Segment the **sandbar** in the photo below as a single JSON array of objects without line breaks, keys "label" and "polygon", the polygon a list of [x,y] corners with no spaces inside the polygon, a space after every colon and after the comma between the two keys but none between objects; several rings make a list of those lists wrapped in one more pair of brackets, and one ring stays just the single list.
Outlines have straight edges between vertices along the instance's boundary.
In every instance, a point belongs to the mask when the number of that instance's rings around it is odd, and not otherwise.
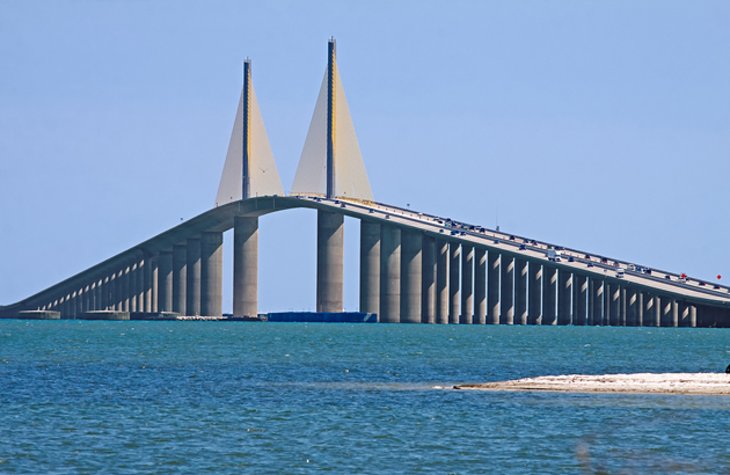
[{"label": "sandbar", "polygon": [[631,393],[709,395],[730,395],[730,374],[722,373],[634,373],[626,374],[582,375],[580,374],[544,376],[506,381],[456,385],[453,389],[468,390],[505,391],[541,391],[587,393]]}]

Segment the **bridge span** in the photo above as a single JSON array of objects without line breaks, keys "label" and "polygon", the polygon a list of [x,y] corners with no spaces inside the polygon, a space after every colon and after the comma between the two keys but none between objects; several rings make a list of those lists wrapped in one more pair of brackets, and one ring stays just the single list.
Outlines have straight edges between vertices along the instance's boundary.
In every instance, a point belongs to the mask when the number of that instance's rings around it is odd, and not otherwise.
[{"label": "bridge span", "polygon": [[[656,270],[650,274],[632,269],[627,263],[566,248],[560,263],[547,259],[548,244],[442,218],[379,203],[311,196],[268,196],[235,201],[210,210],[51,287],[2,310],[4,317],[16,316],[21,310],[56,310],[69,319],[92,310],[113,310],[125,312],[173,312],[183,315],[222,315],[222,244],[224,231],[234,229],[234,315],[257,315],[258,216],[294,208],[310,208],[318,212],[317,264],[317,311],[329,312],[343,311],[343,216],[360,219],[360,311],[378,314],[381,322],[429,323],[657,326],[728,326],[730,322],[730,289]],[[624,269],[624,277],[617,277],[617,269]]]},{"label": "bridge span", "polygon": [[0,317],[19,317],[25,312],[44,312],[71,319],[96,311],[154,314],[169,312],[189,316],[220,316],[222,312],[223,233],[233,228],[233,315],[241,317],[258,315],[258,252],[259,216],[294,208],[310,208],[317,212],[317,238],[316,311],[321,312],[343,312],[344,264],[344,216],[360,220],[360,311],[377,314],[380,322],[397,323],[651,326],[730,327],[730,288],[720,285],[540,241],[374,201],[335,60],[334,39],[328,45],[328,64],[290,196],[285,197],[253,88],[250,61],[244,63],[244,83],[216,201],[216,207],[11,306],[0,307]]}]

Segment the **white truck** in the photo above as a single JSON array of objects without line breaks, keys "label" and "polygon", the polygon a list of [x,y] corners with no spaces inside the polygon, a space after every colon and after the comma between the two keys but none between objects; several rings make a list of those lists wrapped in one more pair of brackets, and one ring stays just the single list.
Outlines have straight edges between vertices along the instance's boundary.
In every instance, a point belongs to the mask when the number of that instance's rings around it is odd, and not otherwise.
[{"label": "white truck", "polygon": [[548,249],[546,254],[549,261],[556,262],[561,262],[562,256],[562,251],[551,248],[552,249]]}]

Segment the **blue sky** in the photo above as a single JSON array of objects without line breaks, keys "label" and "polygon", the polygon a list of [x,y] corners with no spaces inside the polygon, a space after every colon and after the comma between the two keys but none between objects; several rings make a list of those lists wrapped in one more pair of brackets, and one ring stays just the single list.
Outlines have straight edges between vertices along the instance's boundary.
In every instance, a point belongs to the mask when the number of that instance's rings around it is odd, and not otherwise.
[{"label": "blue sky", "polygon": [[[214,201],[240,89],[242,60],[251,56],[257,93],[284,185],[290,187],[326,63],[326,42],[331,34],[337,38],[340,71],[376,199],[489,226],[540,239],[708,279],[720,273],[730,282],[730,27],[730,1],[697,1],[345,2],[23,1],[0,1],[0,304],[17,301],[208,209]],[[260,303],[263,311],[314,308],[315,216],[311,211],[288,211],[261,220]],[[357,308],[357,223],[346,222],[346,307]],[[226,275],[230,275],[231,248],[225,247]],[[227,285],[223,309],[230,309],[230,290]]]}]

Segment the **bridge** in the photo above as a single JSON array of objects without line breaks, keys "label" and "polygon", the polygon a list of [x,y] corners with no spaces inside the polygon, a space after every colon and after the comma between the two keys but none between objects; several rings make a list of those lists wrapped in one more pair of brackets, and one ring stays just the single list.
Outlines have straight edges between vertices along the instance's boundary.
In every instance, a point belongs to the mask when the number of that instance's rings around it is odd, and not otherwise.
[{"label": "bridge", "polygon": [[337,67],[335,42],[331,39],[328,45],[328,64],[290,195],[284,193],[254,90],[250,60],[244,63],[244,81],[215,207],[30,297],[0,309],[0,316],[12,318],[45,314],[71,319],[97,312],[218,316],[222,315],[222,233],[233,228],[233,315],[243,317],[258,315],[258,217],[291,208],[310,208],[317,212],[317,238],[316,311],[321,312],[343,312],[344,216],[360,220],[360,311],[377,314],[380,322],[397,323],[571,325],[730,327],[730,287],[558,245],[374,201]]}]

